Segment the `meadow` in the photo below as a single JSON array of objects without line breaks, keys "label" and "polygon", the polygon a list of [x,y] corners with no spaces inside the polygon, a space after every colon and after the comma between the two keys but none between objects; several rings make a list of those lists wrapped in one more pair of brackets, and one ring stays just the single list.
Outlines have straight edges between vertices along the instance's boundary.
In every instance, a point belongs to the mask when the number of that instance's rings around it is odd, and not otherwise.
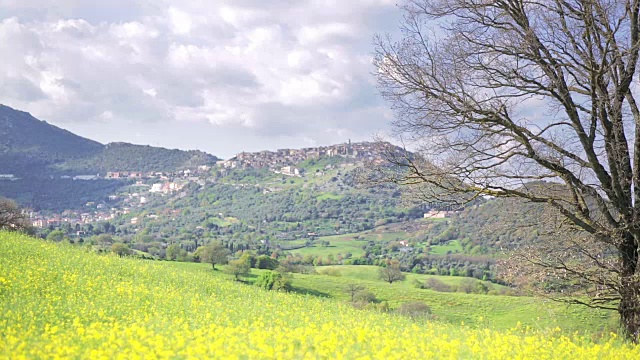
[{"label": "meadow", "polygon": [[532,329],[522,326],[500,331],[466,324],[449,324],[408,318],[390,314],[355,309],[343,302],[306,295],[271,292],[231,281],[210,271],[185,269],[156,262],[99,255],[66,245],[50,243],[15,234],[0,233],[0,358],[22,359],[55,358],[127,359],[186,358],[264,359],[277,358],[318,359],[326,358],[399,359],[415,358],[532,359],[635,359],[640,357],[640,348],[626,343],[612,333],[595,342],[587,335],[566,335],[558,328]]},{"label": "meadow", "polygon": [[[302,255],[325,256],[331,255],[335,256],[350,253],[354,257],[361,257],[364,253],[363,247],[370,242],[387,242],[405,240],[412,240],[425,234],[425,230],[419,226],[414,229],[410,229],[402,228],[402,224],[389,224],[370,230],[354,233],[329,236],[323,236],[318,238],[315,245],[307,247],[303,247],[305,243],[306,239],[289,241],[284,242],[285,247],[301,247],[297,249],[289,251],[292,253],[298,253]],[[438,245],[430,245],[428,255],[442,255],[463,253],[464,249],[458,240],[454,240]],[[445,221],[447,219],[418,219],[414,224],[430,224]],[[325,246],[321,245],[321,241],[328,241],[331,245]],[[331,196],[330,194],[323,194],[322,197]],[[425,247],[424,243],[418,246]]]},{"label": "meadow", "polygon": [[[377,229],[354,233],[319,237],[314,246],[304,247],[289,251],[292,253],[298,253],[302,255],[325,256],[331,255],[336,256],[340,254],[344,255],[350,253],[354,257],[361,257],[364,253],[363,246],[367,245],[370,241],[377,242],[386,241],[403,240],[407,238],[407,233],[393,229],[385,230],[381,227]],[[305,242],[304,238],[303,240],[286,241],[287,246],[303,246]],[[319,243],[323,241],[327,241],[331,244],[328,246],[323,246]]]},{"label": "meadow", "polygon": [[[349,284],[357,284],[375,295],[378,303],[386,302],[392,310],[407,302],[418,301],[425,302],[431,309],[433,318],[439,322],[456,325],[462,323],[475,327],[487,327],[497,330],[507,330],[519,326],[524,326],[540,330],[559,327],[564,335],[578,331],[596,337],[617,330],[616,313],[579,306],[571,306],[547,300],[525,296],[516,296],[473,294],[450,292],[437,292],[432,290],[416,288],[415,281],[423,282],[430,278],[435,278],[442,282],[451,286],[457,286],[469,278],[457,277],[425,275],[406,273],[407,280],[390,284],[378,279],[378,266],[357,266],[339,265],[317,267],[318,274],[288,274],[294,292],[346,302],[350,302],[350,294],[346,290]],[[221,271],[212,273],[209,265],[194,263],[164,262],[165,266],[178,268],[197,273],[199,277],[205,274],[229,280],[233,277]],[[243,280],[250,285],[266,270],[252,269],[250,275]],[[505,287],[485,282],[495,292]],[[327,273],[339,274],[339,276],[324,275]]]}]

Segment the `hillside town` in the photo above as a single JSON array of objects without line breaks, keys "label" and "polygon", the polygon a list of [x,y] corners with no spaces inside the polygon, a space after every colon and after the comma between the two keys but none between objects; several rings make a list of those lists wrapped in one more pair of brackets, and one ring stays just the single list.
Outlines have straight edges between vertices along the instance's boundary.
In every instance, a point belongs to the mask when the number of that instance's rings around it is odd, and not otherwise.
[{"label": "hillside town", "polygon": [[365,142],[351,143],[350,140],[346,143],[327,146],[314,147],[299,149],[280,149],[276,151],[247,152],[243,152],[228,160],[219,162],[221,166],[226,169],[245,168],[260,168],[281,169],[287,166],[292,166],[309,159],[317,159],[321,157],[335,157],[335,156],[362,161],[370,161],[376,163],[382,163],[388,154],[399,154],[404,153],[403,149],[386,142]]},{"label": "hillside town", "polygon": [[[87,202],[82,209],[67,210],[60,214],[34,212],[30,212],[32,226],[40,228],[70,224],[87,224],[104,221],[109,221],[121,216],[129,214],[132,208],[142,207],[155,197],[159,196],[186,195],[182,190],[189,184],[203,186],[208,182],[215,182],[217,177],[226,175],[234,169],[268,169],[277,174],[294,177],[305,177],[304,171],[295,166],[306,160],[324,157],[339,157],[352,160],[351,164],[362,162],[382,163],[389,154],[402,154],[404,150],[389,143],[369,142],[352,143],[349,141],[343,144],[299,149],[282,149],[275,151],[243,152],[227,160],[221,161],[214,165],[203,165],[174,172],[148,172],[130,171],[108,172],[104,174],[67,176],[60,177],[80,181],[88,181],[100,179],[130,181],[129,192],[110,196],[106,199]],[[264,194],[279,190],[276,188],[264,188]],[[139,219],[131,219],[132,224],[138,223]]]}]

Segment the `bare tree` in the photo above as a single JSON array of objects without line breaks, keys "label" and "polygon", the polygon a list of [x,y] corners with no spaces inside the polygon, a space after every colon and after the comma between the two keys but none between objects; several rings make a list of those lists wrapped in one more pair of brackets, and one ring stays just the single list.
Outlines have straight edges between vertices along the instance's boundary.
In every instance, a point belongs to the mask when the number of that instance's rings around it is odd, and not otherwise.
[{"label": "bare tree", "polygon": [[[587,305],[617,310],[630,339],[637,340],[640,330],[640,291],[639,258],[640,230],[640,113],[636,98],[637,68],[640,44],[639,1],[609,0],[411,0],[403,7],[405,14],[401,41],[395,42],[388,37],[377,37],[375,60],[379,85],[383,95],[392,105],[396,115],[393,125],[397,135],[417,148],[422,157],[394,157],[395,171],[384,173],[398,183],[409,185],[419,198],[462,202],[484,195],[522,198],[541,204],[556,212],[575,236],[558,238],[554,246],[566,255],[540,257],[534,264],[558,271],[591,284]],[[579,262],[589,258],[589,266],[585,268]]]},{"label": "bare tree", "polygon": [[345,292],[349,294],[352,304],[355,300],[357,294],[365,290],[366,290],[366,288],[360,284],[350,283],[351,284],[347,284],[345,288]]},{"label": "bare tree", "polygon": [[21,231],[27,231],[31,228],[28,217],[22,211],[18,205],[12,200],[0,197],[0,230]]}]

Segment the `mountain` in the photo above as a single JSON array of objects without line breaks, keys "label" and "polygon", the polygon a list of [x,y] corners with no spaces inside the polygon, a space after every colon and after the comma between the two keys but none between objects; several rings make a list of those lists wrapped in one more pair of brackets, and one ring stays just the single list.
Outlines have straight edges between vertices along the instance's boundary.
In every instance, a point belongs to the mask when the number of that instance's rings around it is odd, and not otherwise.
[{"label": "mountain", "polygon": [[62,171],[87,174],[118,171],[149,172],[153,171],[172,172],[189,168],[194,168],[201,165],[214,165],[218,159],[214,156],[200,151],[186,151],[118,142],[108,144],[102,147],[101,151],[92,156],[84,158],[72,158],[53,167]]},{"label": "mountain", "polygon": [[[168,244],[178,244],[187,251],[192,251],[204,242],[221,241],[232,251],[251,249],[266,255],[279,254],[298,263],[380,265],[391,259],[397,260],[403,270],[419,273],[475,277],[479,279],[494,279],[497,259],[521,244],[537,240],[543,231],[544,206],[517,199],[481,198],[456,211],[440,210],[448,207],[429,204],[410,206],[402,197],[403,189],[397,185],[363,183],[359,173],[366,160],[343,156],[321,156],[283,167],[248,167],[248,163],[263,164],[274,154],[245,153],[204,173],[196,174],[197,181],[191,180],[175,191],[163,185],[180,184],[181,179],[166,179],[165,184],[156,179],[143,180],[132,187],[121,189],[119,195],[123,202],[114,206],[128,207],[129,213],[109,219],[109,233],[128,241],[138,236],[135,250],[160,257],[166,256],[163,250]],[[529,184],[528,188],[555,188],[553,184]],[[82,231],[89,236],[97,234],[85,226]],[[94,225],[100,232],[106,224]],[[144,205],[139,202],[140,195],[145,197]],[[308,155],[315,155],[316,150],[308,150]],[[271,158],[277,163],[284,161],[279,158]],[[224,168],[225,163],[236,168]]]},{"label": "mountain", "polygon": [[28,113],[16,110],[0,104],[0,168],[2,174],[13,174],[18,177],[33,176],[48,176],[54,174],[92,174],[113,171],[174,171],[200,165],[210,165],[218,160],[215,156],[199,151],[186,151],[121,143],[114,143],[106,145],[79,136],[37,119]]},{"label": "mountain", "polygon": [[[37,119],[28,113],[0,105],[0,176],[0,195],[14,199],[24,206],[34,209],[62,211],[66,209],[78,209],[88,202],[101,200],[107,198],[132,181],[126,180],[110,180],[103,177],[108,172],[174,172],[184,169],[192,169],[202,165],[212,165],[218,160],[215,156],[199,151],[186,151],[122,143],[103,144],[77,135]],[[71,178],[75,175],[95,175],[100,173],[100,178],[92,181],[76,181]]]},{"label": "mountain", "polygon": [[[187,183],[180,191],[163,193],[149,191],[137,185],[129,189],[129,194],[120,193],[131,213],[111,221],[121,233],[143,233],[156,236],[180,239],[199,233],[206,239],[216,238],[238,247],[261,242],[284,248],[301,247],[309,237],[325,236],[365,231],[387,223],[398,223],[422,218],[423,212],[417,208],[406,208],[401,205],[401,194],[396,184],[364,186],[359,183],[358,174],[359,164],[353,159],[337,157],[321,157],[298,163],[295,168],[301,175],[286,175],[276,170],[265,168],[238,168],[230,170],[217,167],[207,174],[201,174],[200,181]],[[130,197],[134,192],[146,197],[147,203],[139,207],[137,197]],[[147,185],[158,181],[150,180]]]},{"label": "mountain", "polygon": [[97,142],[81,137],[37,119],[26,112],[18,111],[0,104],[0,168],[3,173],[14,174],[18,176],[22,176],[27,174],[40,173],[50,165],[78,158],[95,156],[101,152],[104,146]]}]

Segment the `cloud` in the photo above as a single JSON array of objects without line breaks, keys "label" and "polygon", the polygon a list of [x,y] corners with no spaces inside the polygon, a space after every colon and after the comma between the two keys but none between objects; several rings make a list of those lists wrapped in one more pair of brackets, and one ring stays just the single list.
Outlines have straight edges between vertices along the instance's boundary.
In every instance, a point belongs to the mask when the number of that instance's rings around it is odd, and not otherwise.
[{"label": "cloud", "polygon": [[[393,30],[398,22],[399,11],[390,0],[334,1],[296,1],[220,0],[209,2],[185,0],[178,3],[166,0],[149,0],[101,2],[53,1],[44,6],[35,1],[0,0],[0,51],[3,55],[0,73],[0,102],[28,111],[55,124],[103,141],[132,141],[189,148],[197,147],[217,154],[230,155],[250,147],[291,147],[342,141],[347,137],[369,139],[373,133],[386,127],[385,105],[377,95],[372,79],[371,40],[374,33]],[[190,141],[187,129],[194,127],[208,135],[211,141]],[[170,139],[176,134],[175,127],[185,139]]]}]

